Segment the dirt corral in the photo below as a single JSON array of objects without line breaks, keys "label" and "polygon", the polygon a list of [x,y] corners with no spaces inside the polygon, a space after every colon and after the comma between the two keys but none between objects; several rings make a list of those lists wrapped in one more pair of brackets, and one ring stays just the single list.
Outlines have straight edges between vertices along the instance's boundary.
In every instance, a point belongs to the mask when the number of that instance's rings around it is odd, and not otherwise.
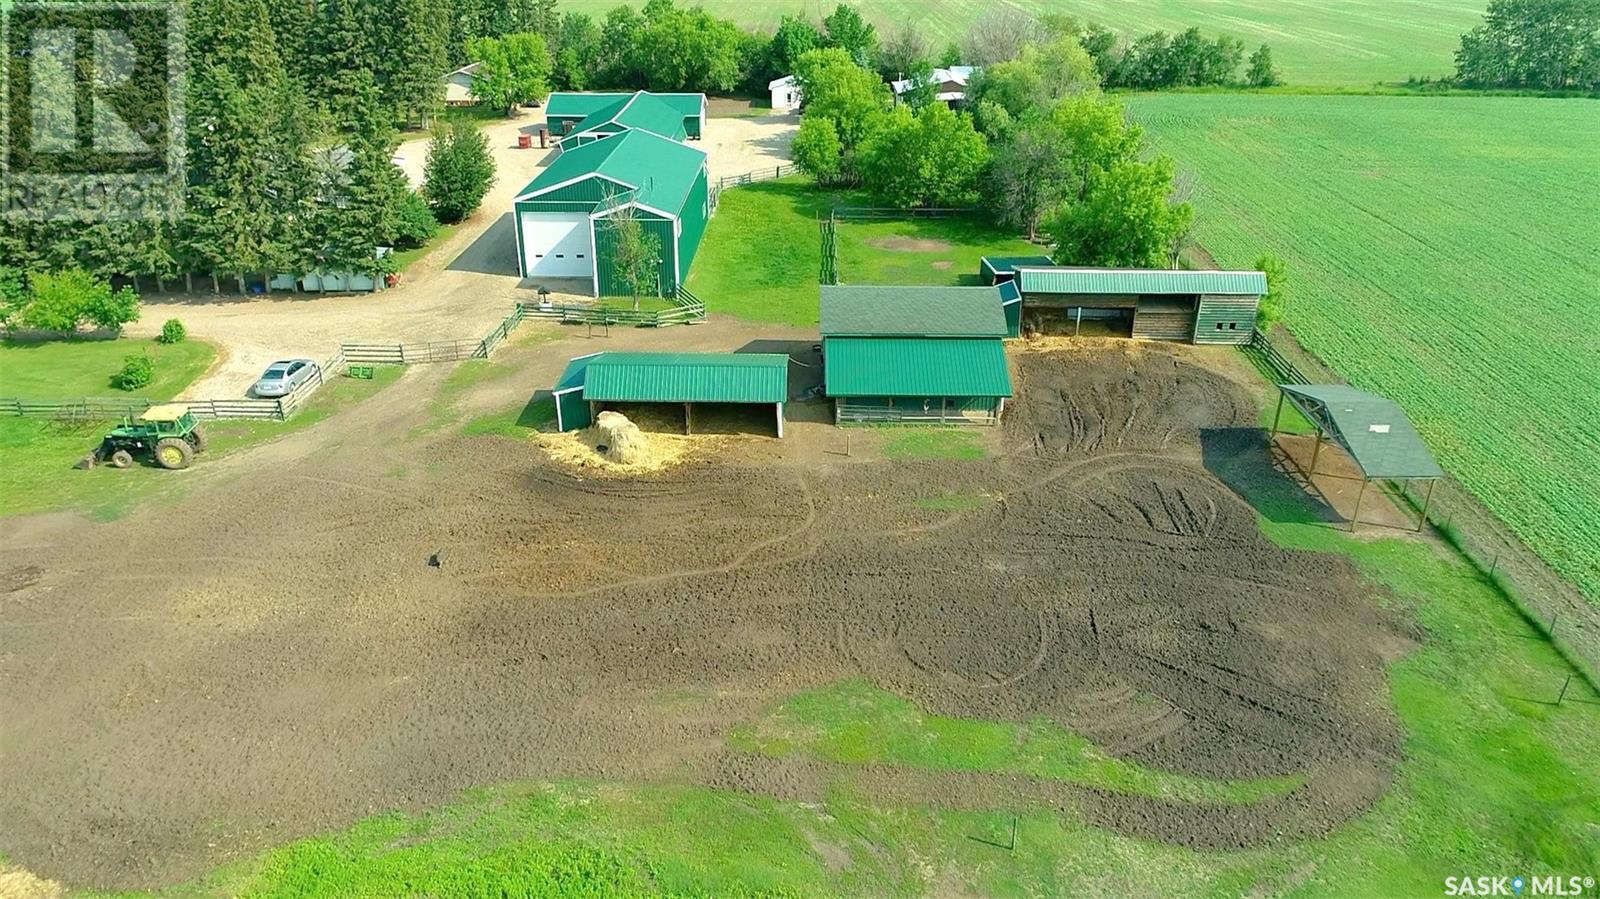
[{"label": "dirt corral", "polygon": [[[110,524],[24,522],[6,534],[0,696],[6,776],[0,780],[0,849],[32,872],[78,884],[152,885],[194,875],[222,861],[384,810],[439,805],[474,784],[559,776],[702,783],[816,801],[842,776],[886,801],[988,807],[1013,801],[1046,803],[1123,832],[1199,847],[1245,846],[1327,832],[1381,795],[1401,746],[1382,670],[1413,638],[1378,608],[1373,589],[1343,559],[1278,549],[1258,533],[1253,511],[1204,467],[1203,438],[1254,423],[1255,405],[1237,384],[1192,362],[1190,351],[1122,347],[1021,355],[998,460],[885,462],[705,458],[645,479],[606,478],[557,466],[503,438],[423,437],[408,443],[357,425],[341,449],[209,488],[178,504]],[[858,675],[940,713],[1013,720],[1047,716],[1093,739],[1114,756],[1214,779],[1298,775],[1304,784],[1286,795],[1247,805],[1185,805],[1016,777],[837,766],[803,758],[765,759],[729,749],[726,731],[794,691]],[[1233,466],[1258,453],[1262,477],[1273,477],[1258,441],[1238,440]],[[983,498],[952,509],[926,500],[951,495]]]}]

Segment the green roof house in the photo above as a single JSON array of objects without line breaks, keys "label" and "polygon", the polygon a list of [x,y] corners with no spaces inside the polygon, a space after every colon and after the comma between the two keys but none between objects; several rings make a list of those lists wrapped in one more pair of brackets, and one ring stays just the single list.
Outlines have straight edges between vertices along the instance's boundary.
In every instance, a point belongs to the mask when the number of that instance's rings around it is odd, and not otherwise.
[{"label": "green roof house", "polygon": [[[613,118],[622,111],[622,105],[631,99],[643,96],[654,100],[646,106],[664,105],[678,114],[686,140],[699,140],[704,132],[707,103],[704,93],[655,93],[640,91],[632,93],[603,92],[599,93],[555,92],[550,95],[545,107],[549,129],[557,136],[580,134],[586,127],[591,128]],[[650,115],[655,127],[645,128],[668,137],[673,137],[655,129],[665,127],[653,111]],[[598,121],[589,120],[610,112]]]},{"label": "green roof house", "polygon": [[670,296],[687,277],[710,215],[705,153],[672,139],[642,130],[629,129],[567,149],[518,194],[513,206],[519,270],[524,278],[588,278],[594,296],[629,294],[614,265],[615,216],[629,209],[647,232],[657,236],[662,250],[656,285],[648,294]]},{"label": "green roof house", "polygon": [[1013,389],[1002,342],[1008,330],[1000,296],[995,287],[950,287],[826,285],[821,288],[821,332],[823,340],[825,394],[835,401],[835,422],[917,422],[959,424],[996,424]]}]

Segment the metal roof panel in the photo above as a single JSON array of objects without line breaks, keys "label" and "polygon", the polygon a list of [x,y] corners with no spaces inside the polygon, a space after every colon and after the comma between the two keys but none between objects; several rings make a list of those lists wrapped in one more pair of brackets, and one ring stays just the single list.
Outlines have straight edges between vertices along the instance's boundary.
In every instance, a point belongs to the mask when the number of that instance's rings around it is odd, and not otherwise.
[{"label": "metal roof panel", "polygon": [[1267,292],[1265,273],[1250,271],[1203,271],[1148,269],[1118,269],[1071,267],[1037,267],[1018,267],[1016,276],[1023,293],[1098,294],[1126,295],[1131,294],[1211,294],[1261,296]]},{"label": "metal roof panel", "polygon": [[584,375],[584,399],[605,402],[687,402],[780,403],[788,400],[788,356],[779,354],[606,352],[590,360]]},{"label": "metal roof panel", "polygon": [[1392,400],[1345,385],[1317,385],[1281,384],[1280,389],[1294,398],[1309,401],[1313,410],[1322,412],[1332,431],[1331,436],[1348,451],[1368,478],[1408,479],[1439,478],[1444,474],[1403,410]]},{"label": "metal roof panel", "polygon": [[820,328],[823,336],[1005,337],[1006,325],[999,292],[992,287],[825,285],[821,289]]},{"label": "metal roof panel", "polygon": [[834,337],[824,339],[825,383],[828,397],[929,397],[942,396],[971,397],[1009,397],[1013,392],[1002,341],[996,338]]}]

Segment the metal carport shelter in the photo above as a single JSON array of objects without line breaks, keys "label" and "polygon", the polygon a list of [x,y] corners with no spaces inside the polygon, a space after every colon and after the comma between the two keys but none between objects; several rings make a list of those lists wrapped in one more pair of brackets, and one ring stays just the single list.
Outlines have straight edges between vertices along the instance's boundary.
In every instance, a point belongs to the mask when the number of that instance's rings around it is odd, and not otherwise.
[{"label": "metal carport shelter", "polygon": [[1270,435],[1276,438],[1284,400],[1288,400],[1317,430],[1317,440],[1308,468],[1303,472],[1309,481],[1316,472],[1317,460],[1325,439],[1331,439],[1345,450],[1364,475],[1350,522],[1350,530],[1355,530],[1366,485],[1374,480],[1408,481],[1425,480],[1428,486],[1416,528],[1420,531],[1425,523],[1434,483],[1445,475],[1403,410],[1389,399],[1345,385],[1279,384],[1280,395]]},{"label": "metal carport shelter", "polygon": [[784,436],[784,405],[788,399],[788,356],[783,354],[743,353],[692,353],[608,352],[573,358],[553,389],[559,430],[574,430],[588,426],[602,403],[683,404],[685,433],[692,431],[692,404],[773,405],[777,437]]}]

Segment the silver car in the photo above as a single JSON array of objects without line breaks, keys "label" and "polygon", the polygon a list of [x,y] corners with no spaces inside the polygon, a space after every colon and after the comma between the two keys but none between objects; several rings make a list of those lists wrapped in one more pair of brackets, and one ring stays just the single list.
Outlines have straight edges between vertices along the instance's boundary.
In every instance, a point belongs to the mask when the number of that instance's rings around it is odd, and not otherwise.
[{"label": "silver car", "polygon": [[252,391],[255,396],[267,398],[287,396],[292,393],[314,376],[318,367],[316,363],[309,359],[280,360],[272,363],[254,385]]}]

